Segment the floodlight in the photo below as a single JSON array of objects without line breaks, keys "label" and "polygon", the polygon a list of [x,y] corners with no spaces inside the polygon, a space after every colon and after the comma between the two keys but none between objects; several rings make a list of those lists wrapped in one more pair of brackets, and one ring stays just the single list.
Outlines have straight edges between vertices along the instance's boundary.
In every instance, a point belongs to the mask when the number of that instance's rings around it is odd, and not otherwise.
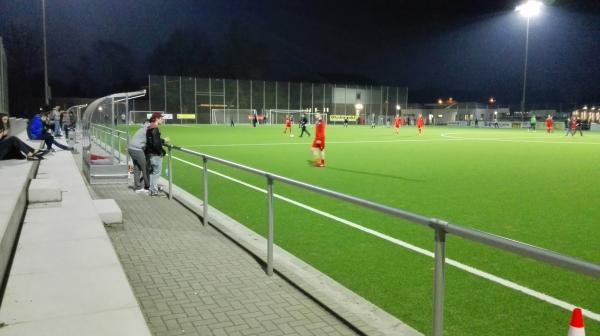
[{"label": "floodlight", "polygon": [[396,110],[398,110],[398,112],[401,108],[401,106],[400,105],[396,105]]},{"label": "floodlight", "polygon": [[537,15],[540,13],[542,6],[543,8],[543,3],[539,1],[535,1],[531,0],[517,6],[515,10],[525,17],[529,18]]},{"label": "floodlight", "polygon": [[364,106],[363,105],[360,101],[355,104],[355,109],[359,111],[363,109]]}]

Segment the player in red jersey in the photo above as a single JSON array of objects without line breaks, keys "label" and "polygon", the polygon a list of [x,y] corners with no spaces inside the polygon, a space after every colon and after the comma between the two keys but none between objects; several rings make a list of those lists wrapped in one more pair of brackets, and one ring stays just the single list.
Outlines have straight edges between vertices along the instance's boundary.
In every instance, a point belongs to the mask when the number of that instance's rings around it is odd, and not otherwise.
[{"label": "player in red jersey", "polygon": [[553,119],[551,115],[549,115],[546,120],[547,132],[548,133],[552,133],[553,131],[553,123],[554,125]]},{"label": "player in red jersey", "polygon": [[577,120],[575,116],[573,116],[571,120],[570,127],[571,134],[573,137],[576,132],[578,123],[577,124]]},{"label": "player in red jersey", "polygon": [[316,120],[315,129],[315,137],[311,147],[313,152],[315,166],[320,167],[324,167],[325,163],[325,156],[324,152],[325,146],[325,123],[322,119],[321,115],[318,112],[315,116]]},{"label": "player in red jersey", "polygon": [[422,136],[424,125],[424,120],[422,114],[419,114],[418,118],[417,119],[416,123],[418,130],[419,137],[421,134]]},{"label": "player in red jersey", "polygon": [[394,122],[394,126],[396,134],[399,134],[399,132],[401,125],[401,119],[399,115],[397,114],[395,117]]},{"label": "player in red jersey", "polygon": [[291,137],[292,135],[292,129],[291,131],[292,122],[290,117],[289,114],[286,118],[285,123],[285,125],[283,133],[286,134],[286,133],[289,129],[289,133]]}]

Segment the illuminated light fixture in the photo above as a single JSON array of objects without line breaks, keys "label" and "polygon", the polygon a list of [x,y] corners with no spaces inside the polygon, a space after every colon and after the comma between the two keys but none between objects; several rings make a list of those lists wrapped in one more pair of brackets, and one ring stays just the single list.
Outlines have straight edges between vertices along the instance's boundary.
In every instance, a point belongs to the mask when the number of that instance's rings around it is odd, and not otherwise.
[{"label": "illuminated light fixture", "polygon": [[357,101],[355,105],[355,109],[358,111],[362,110],[364,106],[363,105],[360,101]]},{"label": "illuminated light fixture", "polygon": [[401,108],[401,106],[400,105],[396,105],[396,109],[398,112]]},{"label": "illuminated light fixture", "polygon": [[437,103],[438,101],[438,104],[442,105],[443,104],[443,100],[441,98],[439,99],[438,99]]},{"label": "illuminated light fixture", "polygon": [[582,108],[585,110],[589,109],[588,108],[588,106],[586,105]]},{"label": "illuminated light fixture", "polygon": [[496,101],[494,97],[490,97],[492,98],[489,98],[489,102],[490,104],[494,104]]},{"label": "illuminated light fixture", "polygon": [[518,6],[517,6],[515,10],[525,17],[529,18],[537,15],[540,13],[543,6],[543,3],[539,1],[534,1],[530,0]]},{"label": "illuminated light fixture", "polygon": [[442,118],[444,116],[440,114],[439,113],[438,118]]},{"label": "illuminated light fixture", "polygon": [[451,97],[448,99],[451,103],[453,100],[453,98]]},{"label": "illuminated light fixture", "polygon": [[101,111],[103,110],[103,107],[101,106],[97,109]]}]

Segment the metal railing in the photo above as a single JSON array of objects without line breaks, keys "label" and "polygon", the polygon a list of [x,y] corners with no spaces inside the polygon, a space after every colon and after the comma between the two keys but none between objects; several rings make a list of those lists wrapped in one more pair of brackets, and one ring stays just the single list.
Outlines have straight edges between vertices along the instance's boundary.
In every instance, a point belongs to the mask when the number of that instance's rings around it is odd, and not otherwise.
[{"label": "metal railing", "polygon": [[446,234],[452,234],[473,241],[510,252],[596,278],[600,278],[600,265],[595,264],[580,260],[538,247],[488,233],[462,227],[440,219],[427,217],[341,193],[260,170],[177,146],[168,145],[168,165],[169,199],[172,199],[172,192],[173,176],[172,163],[173,149],[202,159],[203,163],[204,193],[203,206],[203,226],[208,222],[208,195],[208,162],[212,161],[266,178],[267,189],[268,223],[267,252],[267,275],[272,276],[273,270],[274,218],[273,213],[273,186],[275,181],[304,189],[367,208],[382,213],[428,227],[434,230],[435,249],[434,254],[435,259],[433,309],[433,336],[439,336],[443,334],[443,314],[445,279],[445,248]]},{"label": "metal railing", "polygon": [[[102,125],[98,124],[91,124],[91,133],[92,139],[95,139],[97,144],[112,156],[116,156],[119,162],[122,162],[122,154],[126,160],[127,155],[121,152],[121,141],[119,140],[127,141],[127,132],[116,129]],[[117,143],[116,148],[115,147],[115,142]]]}]

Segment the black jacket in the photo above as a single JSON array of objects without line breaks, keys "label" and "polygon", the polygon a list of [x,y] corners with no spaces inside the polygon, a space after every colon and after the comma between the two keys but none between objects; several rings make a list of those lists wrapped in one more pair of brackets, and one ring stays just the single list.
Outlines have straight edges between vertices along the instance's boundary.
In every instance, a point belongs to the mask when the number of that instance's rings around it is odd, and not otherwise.
[{"label": "black jacket", "polygon": [[163,156],[166,154],[163,148],[164,142],[160,135],[160,131],[158,127],[148,127],[146,134],[146,143],[145,152],[146,154]]}]

